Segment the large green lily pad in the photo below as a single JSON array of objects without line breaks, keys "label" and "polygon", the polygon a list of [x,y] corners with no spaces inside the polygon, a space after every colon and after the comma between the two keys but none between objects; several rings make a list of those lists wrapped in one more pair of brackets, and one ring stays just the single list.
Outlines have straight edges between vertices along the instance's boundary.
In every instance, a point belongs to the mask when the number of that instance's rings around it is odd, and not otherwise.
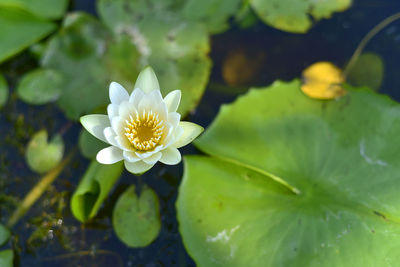
[{"label": "large green lily pad", "polygon": [[[105,27],[92,16],[82,13],[72,13],[66,17],[61,30],[51,39],[43,56],[41,63],[43,67],[49,68],[57,71],[62,74],[65,81],[69,81],[63,84],[62,91],[58,104],[70,119],[78,119],[81,115],[89,113],[101,106],[105,106],[109,103],[108,92],[108,87],[115,73],[119,69],[115,70],[112,63],[116,61],[121,65],[126,59],[129,63],[125,64],[125,68],[133,71],[131,78],[133,84],[136,77],[136,66],[131,62],[130,57],[131,53],[136,53],[136,48],[132,46],[124,50],[118,54],[112,48],[117,45]],[[110,51],[114,53],[114,57],[109,56]],[[128,85],[122,81],[118,81],[124,85]]]},{"label": "large green lily pad", "polygon": [[66,10],[68,4],[68,0],[56,0],[58,1],[50,0],[0,0],[0,6],[12,6],[19,7],[25,9],[38,17],[42,17],[50,19],[56,19],[62,17]]},{"label": "large green lily pad", "polygon": [[184,1],[180,0],[165,0],[161,1],[157,0],[98,0],[97,6],[100,13],[105,21],[115,26],[120,27],[119,22],[123,21],[128,22],[132,25],[136,24],[142,19],[146,17],[151,18],[162,19],[167,23],[175,20],[179,20],[183,22],[197,22],[202,24],[206,27],[208,32],[215,34],[229,29],[229,18],[233,17],[241,5],[241,0],[188,0]]},{"label": "large green lily pad", "polygon": [[139,53],[139,67],[143,68],[148,65],[152,66],[160,82],[162,94],[166,95],[170,91],[178,89],[182,90],[182,99],[178,110],[181,114],[185,115],[196,106],[204,91],[210,75],[211,61],[208,56],[210,47],[207,29],[204,24],[188,20],[170,11],[173,10],[180,10],[181,6],[173,1],[155,1],[115,0],[117,1],[103,0],[98,2],[98,10],[101,18],[104,22],[114,33],[119,38],[128,37]]},{"label": "large green lily pad", "polygon": [[267,24],[278,29],[294,33],[305,33],[312,27],[312,19],[318,20],[324,18],[330,18],[332,14],[337,11],[343,11],[350,7],[352,0],[326,0],[322,1],[306,0],[301,1],[285,0],[249,0],[250,3],[254,10],[263,21]]},{"label": "large green lily pad", "polygon": [[211,156],[190,156],[185,158],[185,171],[177,202],[178,218],[185,246],[199,266],[396,266],[400,259],[400,163],[398,138],[400,131],[400,105],[384,96],[380,96],[367,89],[349,89],[349,94],[333,101],[312,100],[300,92],[300,81],[288,82],[276,82],[270,87],[251,91],[231,105],[224,106],[210,127],[196,143],[197,147]]},{"label": "large green lily pad", "polygon": [[55,30],[56,25],[53,23],[39,18],[22,8],[11,6],[4,6],[0,5],[0,23],[1,27],[0,36],[0,62],[5,60],[18,53]]}]

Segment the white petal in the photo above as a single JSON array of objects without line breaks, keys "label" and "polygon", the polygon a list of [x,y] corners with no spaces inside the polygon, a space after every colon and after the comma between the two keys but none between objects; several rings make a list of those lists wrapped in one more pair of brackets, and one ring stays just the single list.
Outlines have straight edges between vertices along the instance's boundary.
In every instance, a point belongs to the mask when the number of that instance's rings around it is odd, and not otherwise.
[{"label": "white petal", "polygon": [[113,129],[117,136],[125,135],[124,134],[125,130],[124,129],[125,125],[125,121],[121,119],[121,117],[117,116],[119,117],[114,117],[111,121],[111,125]]},{"label": "white petal", "polygon": [[204,128],[194,123],[183,121],[179,122],[179,126],[183,128],[184,131],[180,137],[173,145],[174,146],[178,148],[186,145],[193,141],[199,134],[203,132]]},{"label": "white petal", "polygon": [[162,103],[162,98],[161,94],[159,90],[157,90],[145,95],[146,96],[142,98],[138,105],[137,109],[139,112],[139,113],[143,112],[143,110],[149,111],[155,109],[155,107],[157,107],[159,103]]},{"label": "white petal", "polygon": [[125,151],[133,151],[131,143],[129,141],[126,136],[116,136],[115,138],[117,142],[119,147]]},{"label": "white petal", "polygon": [[177,127],[180,121],[180,114],[176,112],[170,112],[168,115],[168,121],[172,126],[173,128]]},{"label": "white petal", "polygon": [[159,84],[156,76],[152,68],[151,67],[147,67],[139,73],[137,80],[135,84],[134,88],[138,88],[142,89],[145,93],[148,93],[154,90],[160,90]]},{"label": "white petal", "polygon": [[154,164],[148,164],[142,161],[132,162],[124,161],[125,167],[128,171],[135,174],[139,174],[143,173],[151,168]]},{"label": "white petal", "polygon": [[172,144],[177,140],[180,138],[184,131],[182,127],[178,126],[179,127],[175,127],[171,133],[169,133],[167,137],[164,139],[163,144],[165,147],[169,147]]},{"label": "white petal", "polygon": [[135,88],[131,94],[129,100],[130,104],[131,102],[136,109],[137,107],[140,102],[145,95],[145,93],[139,88]]},{"label": "white petal", "polygon": [[164,101],[166,105],[169,112],[176,112],[177,109],[179,105],[181,97],[181,91],[179,90],[175,90],[171,92],[164,98]]},{"label": "white petal", "polygon": [[115,82],[113,82],[110,84],[109,91],[109,96],[112,104],[119,104],[123,101],[127,101],[129,99],[129,95],[125,88],[123,87],[119,84]]},{"label": "white petal", "polygon": [[118,105],[116,104],[109,104],[107,108],[107,113],[110,120],[110,122],[112,118],[116,116],[118,116]]},{"label": "white petal", "polygon": [[99,163],[104,164],[112,164],[117,162],[123,159],[122,150],[116,147],[112,146],[110,146],[99,151],[97,154],[96,158]]},{"label": "white petal", "polygon": [[136,162],[140,160],[141,160],[136,154],[135,152],[129,151],[123,151],[123,155],[126,161],[132,162]]},{"label": "white petal", "polygon": [[157,152],[159,153],[156,153],[147,158],[143,159],[144,162],[148,164],[153,164],[153,165],[160,159],[162,155],[161,152]]},{"label": "white petal", "polygon": [[106,139],[108,143],[114,146],[118,146],[118,144],[115,139],[116,135],[112,128],[113,127],[109,127],[105,128],[103,132]]},{"label": "white petal", "polygon": [[168,114],[168,110],[164,102],[161,102],[156,105],[152,107],[152,110],[158,115],[160,120],[167,121]]},{"label": "white petal", "polygon": [[128,101],[123,101],[119,106],[119,116],[123,119],[129,119],[129,115],[133,116],[135,119],[136,115],[136,109],[133,105],[133,104]]},{"label": "white petal", "polygon": [[103,132],[105,128],[110,126],[110,121],[107,115],[93,114],[91,115],[86,115],[81,117],[80,120],[81,123],[87,131],[93,135],[97,138],[105,142],[107,142]]},{"label": "white petal", "polygon": [[160,161],[161,162],[168,165],[173,165],[178,164],[181,160],[181,155],[177,148],[171,147],[169,147],[167,148],[161,152],[162,154]]}]

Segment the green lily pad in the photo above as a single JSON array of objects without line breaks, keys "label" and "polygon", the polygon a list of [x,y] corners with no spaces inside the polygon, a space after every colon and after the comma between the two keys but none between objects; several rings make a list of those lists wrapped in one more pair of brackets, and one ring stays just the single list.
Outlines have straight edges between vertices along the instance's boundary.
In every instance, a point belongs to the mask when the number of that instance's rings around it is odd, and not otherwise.
[{"label": "green lily pad", "polygon": [[62,17],[66,10],[68,4],[68,0],[56,0],[58,1],[50,0],[33,0],[35,1],[29,0],[0,0],[0,6],[14,6],[19,7],[25,9],[38,17],[41,17],[51,19],[56,19]]},{"label": "green lily pad", "polygon": [[[132,85],[137,77],[136,63],[132,62],[132,56],[137,54],[136,49],[133,45],[126,47],[123,42],[114,40],[106,28],[92,16],[82,13],[72,13],[66,17],[61,30],[49,41],[41,61],[42,67],[53,69],[62,74],[66,82],[63,84],[61,97],[58,101],[58,105],[66,114],[71,119],[77,120],[81,115],[90,113],[98,107],[105,106],[109,103],[108,90],[109,85],[113,78],[117,77],[121,79],[120,83],[127,85],[124,81],[130,80]],[[127,70],[131,70],[129,77],[121,78],[122,73],[127,73]],[[117,76],[116,74],[124,65],[124,71]],[[115,65],[119,68],[114,69]]]},{"label": "green lily pad", "polygon": [[61,136],[59,135],[54,136],[53,139],[48,142],[48,134],[46,130],[41,130],[34,135],[28,144],[25,156],[29,167],[34,171],[40,173],[44,173],[50,170],[56,166],[62,159],[64,151],[64,144]]},{"label": "green lily pad", "polygon": [[23,76],[17,88],[17,93],[20,98],[24,101],[30,104],[39,105],[55,101],[60,97],[62,87],[64,82],[63,77],[61,74],[54,70],[48,69],[36,69]]},{"label": "green lily pad", "polygon": [[3,76],[3,75],[0,74],[0,108],[5,105],[6,101],[7,102],[9,91],[8,87],[7,82]]},{"label": "green lily pad", "polygon": [[305,33],[312,27],[312,19],[317,20],[324,18],[330,18],[333,12],[343,11],[350,7],[352,0],[328,0],[320,1],[306,0],[302,1],[282,0],[249,0],[252,7],[259,17],[267,24],[278,29],[294,33]]},{"label": "green lily pad", "polygon": [[37,41],[41,39],[53,31],[57,26],[53,23],[39,18],[25,10],[20,8],[9,6],[0,6],[0,23],[1,27],[0,42],[0,62],[4,61],[14,55],[18,53]]},{"label": "green lily pad", "polygon": [[71,201],[71,210],[76,219],[82,222],[85,222],[96,215],[102,204],[122,173],[123,169],[123,163],[119,162],[111,165],[103,165],[94,160],[90,164],[73,195]]},{"label": "green lily pad", "polygon": [[143,1],[116,1],[104,0],[98,2],[98,10],[101,18],[117,37],[128,36],[139,53],[139,63],[140,69],[148,65],[152,66],[159,80],[163,96],[172,91],[178,89],[182,90],[182,99],[178,111],[184,115],[195,108],[203,93],[209,78],[211,67],[211,61],[208,56],[210,47],[208,33],[204,24],[183,19],[179,16],[170,16],[170,10],[182,7],[169,1],[155,1],[150,5]]},{"label": "green lily pad", "polygon": [[14,256],[13,255],[13,251],[10,249],[6,250],[0,251],[0,266],[3,267],[13,267],[13,260]]},{"label": "green lily pad", "polygon": [[228,22],[229,18],[234,16],[237,10],[240,6],[241,0],[205,0],[201,1],[193,0],[184,1],[176,0],[165,0],[161,1],[155,0],[98,0],[97,7],[99,12],[106,23],[112,25],[122,31],[124,26],[118,23],[122,21],[127,25],[135,25],[145,17],[158,19],[163,18],[166,23],[179,20],[183,22],[191,22],[200,23],[204,25],[209,33],[216,34],[227,30],[230,26]]},{"label": "green lily pad", "polygon": [[109,145],[98,139],[84,129],[83,128],[80,134],[78,143],[80,151],[84,157],[88,158],[89,159],[95,159],[95,158],[97,154],[101,149],[105,148]]},{"label": "green lily pad", "polygon": [[370,53],[365,53],[360,56],[350,71],[348,75],[347,80],[351,85],[356,86],[367,86],[377,91],[380,87],[382,83],[384,75],[384,66],[383,59],[379,55],[375,53],[369,52]]},{"label": "green lily pad", "polygon": [[227,20],[234,15],[240,6],[241,0],[204,0],[200,1],[196,0],[189,0],[185,1],[182,10],[183,17],[187,20],[201,22],[205,24],[209,32],[213,34],[220,33],[226,31],[230,26]]},{"label": "green lily pad", "polygon": [[196,142],[197,147],[211,156],[190,156],[185,158],[185,170],[177,202],[178,219],[185,246],[199,266],[379,266],[383,265],[394,266],[399,262],[400,236],[400,159],[398,155],[400,145],[397,141],[400,131],[400,105],[386,97],[377,95],[368,89],[349,88],[348,94],[334,101],[326,101],[311,99],[301,93],[299,79],[289,83],[276,82],[270,87],[251,91],[230,105],[224,106],[211,126]]},{"label": "green lily pad", "polygon": [[[10,236],[10,232],[6,227],[1,224],[0,225],[0,246],[1,246],[6,242],[7,242]],[[0,266],[2,266],[1,264]]]},{"label": "green lily pad", "polygon": [[120,240],[130,247],[144,247],[150,244],[159,234],[161,227],[161,221],[159,211],[159,201],[156,193],[151,188],[144,186],[139,197],[136,194],[134,185],[131,185],[119,198],[114,208],[112,220],[114,230]]}]

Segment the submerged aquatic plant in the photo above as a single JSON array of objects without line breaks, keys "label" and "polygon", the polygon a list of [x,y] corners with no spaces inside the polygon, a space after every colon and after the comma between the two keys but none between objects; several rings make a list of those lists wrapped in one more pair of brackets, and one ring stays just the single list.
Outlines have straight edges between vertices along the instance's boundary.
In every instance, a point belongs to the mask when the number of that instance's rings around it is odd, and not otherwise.
[{"label": "submerged aquatic plant", "polygon": [[178,164],[181,160],[181,155],[178,149],[194,140],[204,129],[200,126],[190,122],[180,121],[180,114],[176,112],[182,95],[180,90],[173,91],[163,98],[161,94],[157,78],[151,67],[146,67],[139,75],[131,95],[119,84],[115,82],[110,83],[109,93],[111,102],[108,106],[107,111],[108,115],[93,114],[81,117],[81,123],[90,133],[99,139],[111,145],[99,151],[96,158],[101,164],[112,164],[123,160],[127,170],[132,173],[139,174],[148,170],[158,161],[168,165]]}]

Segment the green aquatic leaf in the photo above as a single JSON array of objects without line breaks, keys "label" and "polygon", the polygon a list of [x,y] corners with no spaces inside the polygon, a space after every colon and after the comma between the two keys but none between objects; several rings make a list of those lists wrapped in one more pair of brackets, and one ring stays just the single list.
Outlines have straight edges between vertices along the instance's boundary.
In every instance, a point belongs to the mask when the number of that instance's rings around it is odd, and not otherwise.
[{"label": "green aquatic leaf", "polygon": [[94,159],[99,151],[104,148],[105,148],[109,145],[100,140],[94,136],[84,129],[83,128],[80,134],[78,143],[80,151],[84,157],[91,159]]},{"label": "green aquatic leaf", "polygon": [[60,97],[62,87],[64,82],[63,77],[60,73],[54,70],[48,69],[40,69],[40,68],[32,71],[23,76],[17,88],[17,93],[19,97],[24,101],[30,104],[39,105],[44,104],[55,101]]},{"label": "green aquatic leaf", "polygon": [[127,25],[135,25],[144,18],[162,19],[167,23],[174,21],[188,22],[193,23],[200,23],[204,25],[209,33],[215,34],[225,31],[229,28],[229,19],[234,16],[237,10],[240,6],[241,0],[202,0],[204,1],[190,0],[185,1],[177,0],[165,0],[161,1],[155,0],[99,0],[97,3],[97,8],[103,19],[106,23],[111,25],[119,30],[123,30],[124,26],[118,22],[122,22]]},{"label": "green aquatic leaf", "polygon": [[111,165],[103,165],[93,160],[86,171],[72,197],[71,202],[71,210],[75,218],[82,222],[85,222],[95,216],[102,204],[122,173],[123,169],[123,162],[119,162]]},{"label": "green aquatic leaf", "polygon": [[139,196],[136,195],[135,186],[131,185],[119,198],[114,208],[112,220],[114,230],[120,240],[130,247],[144,247],[150,244],[159,234],[161,227],[161,221],[159,211],[159,201],[156,193],[150,188],[145,185]]},{"label": "green aquatic leaf", "polygon": [[20,52],[32,44],[41,39],[53,31],[57,27],[54,23],[41,19],[23,9],[9,6],[0,6],[0,23],[1,27],[0,42],[0,62],[4,61],[14,55]]},{"label": "green aquatic leaf", "polygon": [[334,12],[343,11],[350,7],[352,0],[330,0],[320,1],[306,0],[302,1],[282,0],[249,0],[252,7],[261,19],[267,24],[278,29],[294,33],[305,33],[311,28],[313,19],[318,20],[324,18],[330,18]]},{"label": "green aquatic leaf", "polygon": [[3,267],[13,267],[13,261],[14,257],[13,252],[11,249],[6,250],[0,251],[0,266]]},{"label": "green aquatic leaf", "polygon": [[[7,242],[10,236],[10,232],[6,227],[1,224],[0,225],[0,246],[4,245],[5,242]],[[1,264],[0,266],[2,266]]]},{"label": "green aquatic leaf", "polygon": [[171,91],[178,89],[182,90],[182,99],[178,111],[184,115],[195,108],[203,93],[209,78],[211,67],[211,61],[208,55],[210,47],[208,34],[204,24],[186,20],[178,16],[170,16],[167,11],[178,7],[170,1],[162,1],[152,2],[152,6],[142,1],[102,0],[98,2],[98,10],[101,18],[118,38],[128,37],[139,53],[139,63],[140,69],[148,65],[152,66],[160,82],[162,94],[165,95]]},{"label": "green aquatic leaf", "polygon": [[[398,155],[400,144],[396,141],[400,131],[400,105],[387,97],[378,95],[367,89],[349,88],[348,94],[333,101],[310,99],[301,92],[299,79],[289,83],[276,82],[269,87],[251,91],[230,105],[224,106],[211,126],[196,142],[197,147],[211,156],[190,156],[185,158],[185,170],[177,202],[178,221],[185,246],[199,266],[378,266],[382,265],[395,266],[399,262],[400,236],[400,159]],[[293,193],[292,187],[299,190],[298,194]]]},{"label": "green aquatic leaf", "polygon": [[42,58],[42,67],[53,69],[61,73],[64,77],[65,81],[60,98],[57,103],[70,119],[77,119],[83,114],[88,113],[99,106],[108,104],[108,85],[109,81],[107,71],[103,65],[102,59],[105,53],[108,35],[104,27],[94,18],[88,15],[81,13],[74,13],[67,16],[60,31],[49,41],[47,48]]},{"label": "green aquatic leaf", "polygon": [[365,53],[360,56],[350,71],[347,78],[348,83],[354,86],[367,86],[377,91],[380,87],[382,83],[384,75],[384,64],[383,60],[379,55],[375,53],[369,52],[370,53]]},{"label": "green aquatic leaf", "polygon": [[184,2],[184,5],[182,9],[182,14],[184,19],[191,21],[203,22],[206,26],[208,31],[213,34],[220,33],[226,31],[230,26],[228,22],[229,18],[233,16],[236,12],[240,5],[241,0],[204,0],[200,1],[196,0],[189,0]]},{"label": "green aquatic leaf", "polygon": [[8,87],[7,82],[3,76],[3,75],[0,74],[0,108],[5,105],[6,101],[7,102],[9,91]]},{"label": "green aquatic leaf", "polygon": [[[72,13],[66,17],[61,30],[49,41],[41,61],[42,67],[53,69],[61,73],[67,82],[63,83],[62,92],[58,105],[66,114],[71,119],[77,120],[81,115],[89,113],[101,106],[105,106],[109,103],[108,92],[108,86],[113,79],[118,77],[123,85],[128,85],[124,81],[131,81],[132,85],[137,75],[136,62],[131,58],[137,54],[136,49],[133,45],[127,46],[123,46],[123,41],[115,40],[104,26],[92,16],[82,13]],[[119,72],[123,66],[125,72]],[[129,72],[129,77],[123,77],[124,74],[128,75]],[[129,86],[127,89],[132,90]]]},{"label": "green aquatic leaf", "polygon": [[52,140],[48,141],[48,134],[46,130],[42,130],[34,134],[34,135],[28,144],[25,155],[27,163],[31,170],[40,173],[44,173],[50,170],[56,166],[62,159],[64,151],[64,144],[61,135],[55,135]]},{"label": "green aquatic leaf", "polygon": [[50,0],[0,0],[0,6],[15,6],[26,10],[30,12],[38,17],[41,17],[51,19],[57,19],[63,16],[67,8],[68,0],[56,0],[58,1]]}]

